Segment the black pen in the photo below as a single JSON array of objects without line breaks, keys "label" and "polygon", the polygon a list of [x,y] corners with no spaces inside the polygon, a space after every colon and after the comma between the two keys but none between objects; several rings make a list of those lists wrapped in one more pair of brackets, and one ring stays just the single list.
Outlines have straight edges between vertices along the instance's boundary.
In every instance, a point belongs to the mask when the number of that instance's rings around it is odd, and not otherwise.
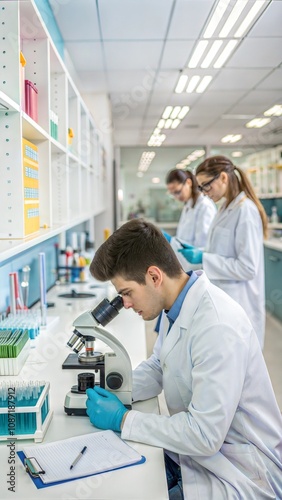
[{"label": "black pen", "polygon": [[70,470],[74,467],[83,455],[87,448],[87,446],[84,446],[84,447],[75,459],[70,467]]}]

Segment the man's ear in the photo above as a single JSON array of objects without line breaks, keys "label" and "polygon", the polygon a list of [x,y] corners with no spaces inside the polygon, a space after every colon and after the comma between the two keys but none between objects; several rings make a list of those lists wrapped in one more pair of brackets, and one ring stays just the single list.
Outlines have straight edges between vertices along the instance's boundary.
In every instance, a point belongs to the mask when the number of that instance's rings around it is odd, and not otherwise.
[{"label": "man's ear", "polygon": [[163,280],[163,274],[161,270],[156,266],[150,266],[148,269],[146,274],[148,278],[154,285],[156,287],[160,286]]}]

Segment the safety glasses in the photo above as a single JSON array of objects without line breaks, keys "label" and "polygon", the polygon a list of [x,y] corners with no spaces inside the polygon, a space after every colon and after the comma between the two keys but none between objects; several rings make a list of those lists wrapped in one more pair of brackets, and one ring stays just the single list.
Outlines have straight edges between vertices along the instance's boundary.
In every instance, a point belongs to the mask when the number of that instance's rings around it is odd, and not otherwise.
[{"label": "safety glasses", "polygon": [[173,196],[179,196],[181,193],[186,182],[186,180],[183,184],[182,182],[182,187],[178,190],[176,190],[172,192],[168,192],[168,195]]},{"label": "safety glasses", "polygon": [[210,191],[211,189],[211,185],[220,175],[220,173],[215,176],[209,181],[201,185],[198,185],[198,189],[200,192],[204,192],[206,193]]}]

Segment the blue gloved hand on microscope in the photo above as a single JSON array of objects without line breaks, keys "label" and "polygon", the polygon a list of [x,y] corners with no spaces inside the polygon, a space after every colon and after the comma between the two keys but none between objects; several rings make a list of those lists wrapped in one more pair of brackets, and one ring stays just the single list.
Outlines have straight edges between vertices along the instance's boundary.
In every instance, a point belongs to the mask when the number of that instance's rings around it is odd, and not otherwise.
[{"label": "blue gloved hand on microscope", "polygon": [[166,232],[162,230],[161,229],[162,233],[168,242],[170,243],[172,236]]},{"label": "blue gloved hand on microscope", "polygon": [[185,257],[187,261],[193,264],[201,264],[202,262],[203,252],[201,249],[194,247],[189,247],[191,248],[186,248],[178,249],[178,253],[179,252]]},{"label": "blue gloved hand on microscope", "polygon": [[96,427],[105,430],[110,429],[117,432],[121,432],[121,424],[124,415],[128,410],[117,397],[116,395],[96,385],[93,389],[87,389],[86,394],[88,398],[86,404],[87,409],[86,412],[89,417],[92,424]]}]

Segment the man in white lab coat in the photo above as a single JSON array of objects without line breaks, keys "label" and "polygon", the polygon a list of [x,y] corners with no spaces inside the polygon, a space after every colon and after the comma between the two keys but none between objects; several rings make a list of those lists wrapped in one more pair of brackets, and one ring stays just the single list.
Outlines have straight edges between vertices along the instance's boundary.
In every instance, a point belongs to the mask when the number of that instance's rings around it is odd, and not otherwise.
[{"label": "man in white lab coat", "polygon": [[151,357],[139,365],[133,374],[133,400],[143,400],[158,395],[163,389],[170,416],[146,414],[133,410],[128,411],[115,395],[98,387],[87,390],[87,412],[94,426],[121,432],[122,438],[162,447],[166,450],[167,473],[170,499],[181,498],[192,500],[261,500],[282,498],[282,421],[257,337],[247,316],[239,304],[210,282],[203,271],[185,273],[170,246],[158,229],[141,219],[128,222],[115,232],[97,251],[90,267],[91,273],[101,281],[110,279],[123,299],[125,308],[132,308],[147,321],[155,318],[163,311],[160,332]]}]

